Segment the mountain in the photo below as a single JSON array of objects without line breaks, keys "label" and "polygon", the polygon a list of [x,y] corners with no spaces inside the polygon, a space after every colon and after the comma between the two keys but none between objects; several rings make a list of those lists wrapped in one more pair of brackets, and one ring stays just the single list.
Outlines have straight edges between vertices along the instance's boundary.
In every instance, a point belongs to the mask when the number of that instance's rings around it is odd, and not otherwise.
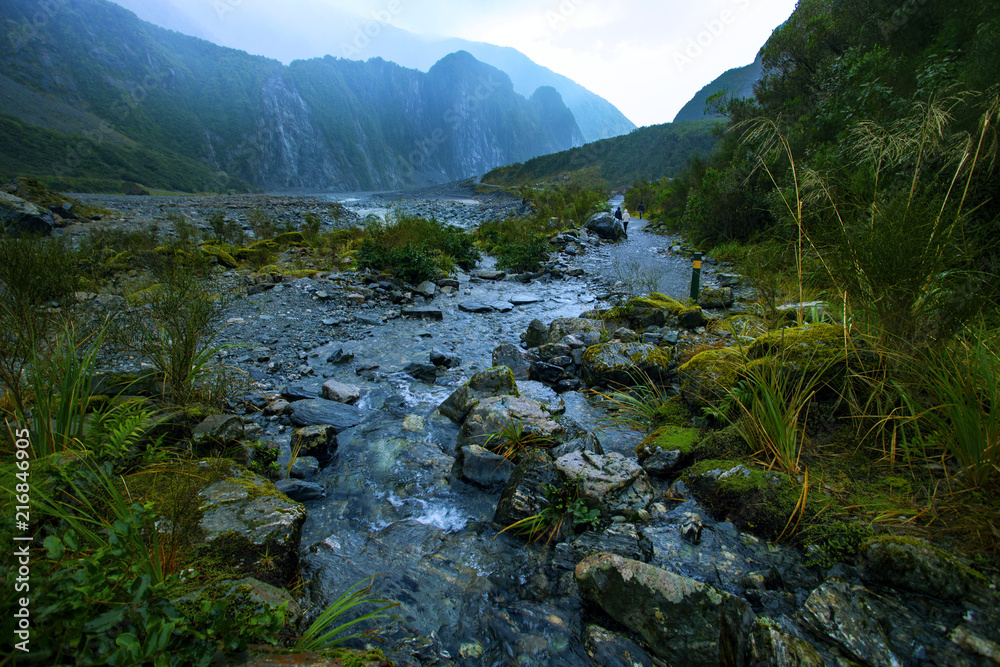
[{"label": "mountain", "polygon": [[130,12],[105,0],[68,0],[48,6],[45,21],[33,23],[38,7],[29,0],[6,0],[0,7],[0,39],[14,47],[0,53],[0,90],[16,93],[0,101],[0,171],[3,175],[28,174],[71,185],[109,187],[117,181],[137,181],[153,187],[191,191],[238,188],[366,190],[424,185],[470,177],[500,165],[583,144],[583,134],[556,90],[537,90],[530,100],[516,92],[508,75],[464,52],[448,55],[424,73],[376,58],[363,62],[328,57],[294,62],[289,67],[270,59],[223,47],[143,22]]},{"label": "mountain", "polygon": [[698,91],[690,101],[686,103],[674,118],[674,122],[703,118],[707,116],[705,112],[706,104],[709,97],[721,91],[726,90],[728,96],[736,98],[750,98],[754,96],[753,86],[763,76],[763,68],[762,55],[758,54],[754,62],[745,66],[728,70]]},{"label": "mountain", "polygon": [[625,135],[595,142],[573,149],[531,159],[526,162],[499,167],[484,175],[482,181],[488,184],[506,186],[534,185],[538,183],[567,178],[589,185],[617,188],[630,184],[637,180],[650,181],[672,176],[681,171],[691,156],[707,157],[717,142],[719,121],[711,118],[643,127]]},{"label": "mountain", "polygon": [[[327,54],[353,60],[365,60],[376,57],[425,72],[447,54],[464,51],[508,74],[516,92],[528,98],[540,87],[547,86],[555,88],[573,113],[587,142],[628,133],[637,127],[611,103],[568,78],[536,63],[516,49],[455,38],[427,38],[397,27],[390,3],[382,10],[364,17],[352,15],[320,2],[311,5],[313,19],[306,24],[294,23],[295,19],[280,11],[280,6],[257,5],[253,12],[243,11],[236,2],[217,3],[214,11],[204,10],[211,20],[197,20],[169,2],[149,2],[145,0],[115,0],[149,22],[214,42],[289,63],[295,60],[306,60]],[[399,14],[403,16],[409,7],[400,5]]]}]

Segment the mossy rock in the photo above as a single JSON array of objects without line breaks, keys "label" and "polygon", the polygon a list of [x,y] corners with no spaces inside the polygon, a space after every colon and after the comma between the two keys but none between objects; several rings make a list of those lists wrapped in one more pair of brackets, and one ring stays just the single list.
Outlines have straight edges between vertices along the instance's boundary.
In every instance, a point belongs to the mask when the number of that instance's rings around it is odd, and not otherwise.
[{"label": "mossy rock", "polygon": [[301,246],[305,244],[303,232],[295,231],[279,234],[271,239],[278,247],[295,246]]},{"label": "mossy rock", "polygon": [[654,381],[665,381],[674,374],[673,351],[652,345],[636,342],[626,343],[613,341],[588,347],[584,353],[581,368],[582,377],[589,385],[604,386],[632,386],[643,380],[642,374]]},{"label": "mossy rock", "polygon": [[198,525],[204,536],[199,548],[203,558],[221,563],[226,567],[239,573],[278,586],[285,586],[293,579],[298,567],[298,551],[302,525],[306,517],[306,511],[302,505],[289,499],[275,488],[272,482],[237,465],[233,465],[229,476],[206,487],[199,491],[201,519]]},{"label": "mossy rock", "polygon": [[237,269],[237,261],[232,255],[218,246],[210,244],[199,246],[203,254],[213,259],[220,265],[230,269]]},{"label": "mossy rock", "polygon": [[962,599],[973,586],[987,584],[986,578],[962,563],[955,557],[919,539],[896,536],[879,536],[866,542],[860,549],[865,577],[869,580],[916,593],[946,599]]},{"label": "mossy rock", "polygon": [[287,590],[248,577],[237,580],[222,580],[213,582],[192,593],[172,601],[178,608],[190,618],[198,616],[203,603],[208,602],[214,605],[215,601],[223,600],[227,601],[226,617],[238,623],[247,623],[264,613],[276,610],[284,604],[285,610],[285,625],[295,627],[303,615],[301,607]]},{"label": "mossy rock", "polygon": [[496,366],[489,369],[475,373],[469,380],[447,398],[439,407],[439,412],[456,423],[462,423],[473,409],[485,398],[501,396],[520,396],[513,370],[506,366]]},{"label": "mossy rock", "polygon": [[642,461],[657,450],[672,451],[676,450],[686,455],[690,455],[698,442],[702,439],[702,432],[698,429],[668,425],[660,428],[643,440],[636,448],[636,453]]},{"label": "mossy rock", "polygon": [[696,355],[681,367],[678,372],[680,379],[682,397],[691,407],[696,409],[709,406],[721,400],[727,395],[727,391],[735,387],[740,378],[741,367],[744,362],[743,354],[737,347],[706,350]]},{"label": "mossy rock", "polygon": [[722,460],[739,459],[752,455],[753,450],[743,437],[732,424],[722,429],[710,431],[706,433],[693,449],[692,453],[694,460],[724,459]]},{"label": "mossy rock", "polygon": [[[695,464],[685,471],[682,478],[698,500],[718,518],[729,520],[741,529],[767,539],[774,539],[781,535],[795,512],[802,490],[801,484],[780,472],[751,468],[738,461],[728,460],[706,460]],[[810,493],[803,522],[807,522],[819,509],[814,493]]]},{"label": "mossy rock", "polygon": [[771,357],[779,359],[783,366],[810,373],[820,373],[831,378],[843,372],[848,358],[845,348],[845,329],[837,325],[821,323],[805,325],[772,331],[757,338],[747,347],[747,358],[753,360]]}]

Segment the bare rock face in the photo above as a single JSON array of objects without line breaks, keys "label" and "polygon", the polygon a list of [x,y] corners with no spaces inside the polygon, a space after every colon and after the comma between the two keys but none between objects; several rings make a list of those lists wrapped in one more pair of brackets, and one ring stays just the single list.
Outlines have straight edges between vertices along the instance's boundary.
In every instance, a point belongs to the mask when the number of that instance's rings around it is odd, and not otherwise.
[{"label": "bare rock face", "polygon": [[619,241],[627,236],[624,228],[622,222],[609,213],[603,212],[593,216],[587,221],[585,226],[588,232],[591,232],[603,240],[612,241]]},{"label": "bare rock face", "polygon": [[585,559],[576,566],[575,578],[584,597],[594,602],[613,618],[641,636],[645,640],[653,654],[673,665],[745,665],[745,650],[754,616],[746,601],[708,585],[641,562],[606,553],[598,553]]}]

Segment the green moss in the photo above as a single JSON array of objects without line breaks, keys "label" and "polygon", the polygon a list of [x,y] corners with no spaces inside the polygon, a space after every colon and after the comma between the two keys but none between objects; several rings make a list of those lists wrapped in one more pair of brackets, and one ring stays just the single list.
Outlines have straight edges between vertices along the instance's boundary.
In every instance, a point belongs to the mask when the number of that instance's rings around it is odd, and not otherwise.
[{"label": "green moss", "polygon": [[691,415],[680,396],[675,396],[670,399],[661,405],[655,408],[654,413],[653,421],[655,425],[667,425],[685,427],[691,423]]},{"label": "green moss", "polygon": [[874,536],[874,531],[869,525],[855,521],[838,521],[807,526],[803,532],[802,541],[808,548],[806,565],[828,568],[840,563],[851,563],[855,561],[864,543]]},{"label": "green moss", "polygon": [[303,246],[305,242],[302,232],[296,231],[282,233],[270,240],[275,244],[280,247],[288,246],[292,245],[297,246]]},{"label": "green moss", "polygon": [[690,454],[701,437],[701,432],[697,429],[674,426],[664,426],[657,430],[641,442],[637,447],[636,452],[641,457],[647,456],[657,449],[668,451],[678,450],[685,454]]},{"label": "green moss", "polygon": [[681,380],[682,395],[689,404],[698,407],[707,406],[723,398],[728,390],[734,387],[739,380],[741,366],[744,361],[743,354],[737,347],[704,350],[680,367],[678,372]]},{"label": "green moss", "polygon": [[214,259],[219,264],[227,268],[237,268],[237,261],[232,255],[220,247],[210,244],[199,246],[203,254]]},{"label": "green moss", "polygon": [[[737,526],[761,537],[774,540],[784,531],[796,509],[802,490],[800,483],[777,471],[766,471],[750,467],[738,461],[726,460],[706,460],[695,464],[686,470],[682,478],[702,503],[718,517],[730,520]],[[829,499],[815,492],[810,492],[803,520],[806,525],[828,504]],[[721,471],[721,475],[708,475],[715,470]]]},{"label": "green moss", "polygon": [[[970,568],[957,558],[949,553],[922,540],[911,537],[898,535],[881,535],[867,540],[861,545],[859,550],[863,552],[875,544],[884,544],[916,547],[919,550],[927,550],[949,568],[954,570],[961,578],[983,584],[988,582],[987,577]],[[908,571],[914,568],[916,564],[915,557],[912,553],[904,550],[898,550],[895,556],[902,569]]]},{"label": "green moss", "polygon": [[784,365],[790,365],[796,369],[808,372],[823,372],[829,370],[839,362],[846,361],[845,334],[843,327],[830,324],[812,324],[769,332],[759,337],[747,348],[747,359],[760,359],[771,356],[777,356]]}]

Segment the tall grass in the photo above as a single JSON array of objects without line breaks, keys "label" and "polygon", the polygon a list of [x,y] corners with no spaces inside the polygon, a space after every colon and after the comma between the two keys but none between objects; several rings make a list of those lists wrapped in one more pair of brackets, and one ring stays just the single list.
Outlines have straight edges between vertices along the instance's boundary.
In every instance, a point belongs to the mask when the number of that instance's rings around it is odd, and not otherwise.
[{"label": "tall grass", "polygon": [[100,331],[77,343],[73,327],[67,324],[50,350],[42,342],[36,343],[35,361],[29,372],[30,409],[26,402],[19,405],[18,418],[30,424],[33,432],[32,444],[33,454],[37,457],[82,448],[96,360],[104,341],[104,330]]},{"label": "tall grass", "polygon": [[926,387],[933,399],[932,406],[926,411],[926,420],[946,449],[961,466],[971,486],[984,486],[1000,472],[1000,342],[983,325],[969,330],[968,335],[940,348],[928,350],[923,353]]}]

